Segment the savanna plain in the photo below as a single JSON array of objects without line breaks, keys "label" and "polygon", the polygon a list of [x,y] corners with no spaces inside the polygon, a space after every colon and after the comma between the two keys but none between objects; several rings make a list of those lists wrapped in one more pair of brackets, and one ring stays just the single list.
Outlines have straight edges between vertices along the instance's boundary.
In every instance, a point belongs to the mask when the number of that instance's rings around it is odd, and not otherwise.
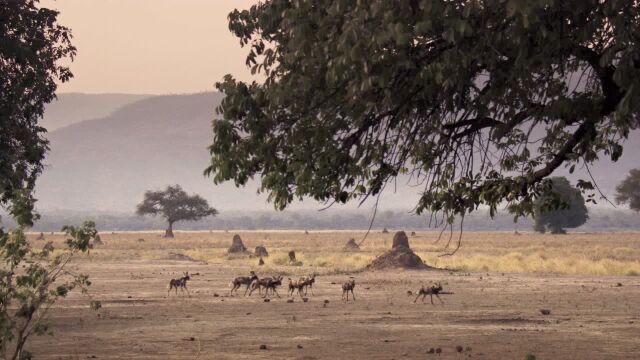
[{"label": "savanna plain", "polygon": [[[162,359],[267,359],[526,359],[630,359],[640,358],[640,233],[578,233],[563,235],[524,233],[464,232],[461,249],[453,256],[441,256],[449,234],[438,240],[439,232],[417,232],[409,237],[411,248],[434,270],[365,270],[367,264],[391,247],[393,233],[371,232],[357,252],[345,252],[342,247],[351,238],[362,241],[365,231],[214,231],[210,232],[176,232],[175,239],[164,239],[159,232],[100,233],[103,244],[94,246],[89,255],[76,258],[68,270],[88,274],[92,282],[88,295],[75,293],[56,304],[50,313],[50,335],[34,337],[28,347],[36,359],[116,359],[133,358]],[[281,275],[284,279],[277,296],[271,294],[267,303],[257,292],[244,297],[244,286],[237,295],[229,296],[229,281],[238,276],[248,276],[252,269],[260,277]],[[287,296],[288,278],[295,279],[317,273],[312,295],[309,289],[306,303],[298,294]],[[417,289],[432,282],[441,282],[445,292],[440,300],[412,302]],[[188,293],[167,293],[169,281],[180,276],[189,271]],[[28,235],[36,248],[49,241],[60,247],[66,238],[61,234],[45,234],[45,241],[36,240],[37,234]],[[341,300],[342,284],[352,277],[356,280],[355,300]],[[226,254],[235,233],[240,234],[248,254]],[[250,255],[257,245],[264,245],[270,253],[258,267],[259,259]],[[289,263],[288,251],[295,250],[298,263]],[[89,300],[101,301],[101,309],[90,309]]]}]

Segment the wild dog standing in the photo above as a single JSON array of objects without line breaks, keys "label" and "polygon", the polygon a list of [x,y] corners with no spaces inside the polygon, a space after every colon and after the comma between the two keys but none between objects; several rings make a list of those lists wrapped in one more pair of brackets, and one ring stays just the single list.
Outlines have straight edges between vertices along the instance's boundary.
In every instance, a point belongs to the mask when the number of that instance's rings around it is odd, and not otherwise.
[{"label": "wild dog standing", "polygon": [[354,290],[356,283],[355,284],[355,279],[352,277],[350,281],[345,282],[342,286],[343,291],[342,296],[343,300],[346,293],[346,301],[348,301],[348,295],[350,290],[351,293],[354,301],[355,301],[355,297]]},{"label": "wild dog standing", "polygon": [[230,282],[229,286],[233,288],[231,289],[230,293],[230,296],[233,295],[233,292],[238,290],[242,285],[246,285],[246,289],[244,295],[246,295],[249,288],[252,283],[259,280],[257,275],[256,275],[254,271],[250,271],[250,276],[246,277],[236,277],[235,279]]},{"label": "wild dog standing", "polygon": [[171,279],[169,285],[168,291],[168,295],[169,295],[171,290],[175,287],[175,292],[177,296],[177,292],[178,288],[180,288],[182,293],[184,293],[185,288],[186,289],[188,294],[190,295],[189,291],[187,287],[187,281],[191,280],[190,276],[189,276],[188,272],[184,272],[183,274],[184,276],[180,278],[176,279]]},{"label": "wild dog standing", "polygon": [[434,295],[439,299],[441,303],[444,303],[442,299],[440,298],[438,294],[443,290],[441,283],[436,283],[426,287],[423,284],[419,290],[418,289],[417,295],[413,302],[415,303],[420,296],[422,296],[422,301],[423,303],[425,298],[428,294],[430,296],[431,304],[434,305],[433,299],[433,295]]}]

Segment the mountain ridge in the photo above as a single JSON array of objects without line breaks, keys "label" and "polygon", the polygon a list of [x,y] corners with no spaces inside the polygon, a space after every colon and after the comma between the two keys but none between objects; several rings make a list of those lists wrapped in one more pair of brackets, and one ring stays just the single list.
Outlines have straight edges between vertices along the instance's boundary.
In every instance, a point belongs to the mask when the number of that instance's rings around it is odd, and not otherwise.
[{"label": "mountain ridge", "polygon": [[[242,189],[229,182],[214,186],[212,180],[204,177],[203,172],[210,160],[208,148],[213,139],[211,123],[215,116],[215,109],[224,95],[214,92],[171,95],[134,95],[135,101],[124,93],[118,104],[112,102],[106,107],[92,95],[93,102],[100,105],[92,113],[88,105],[84,111],[102,116],[89,116],[83,121],[76,121],[46,134],[51,143],[51,151],[45,161],[46,167],[37,184],[35,196],[39,199],[38,208],[48,210],[54,209],[132,212],[146,190],[159,189],[171,184],[180,184],[187,192],[200,194],[221,210],[273,210],[273,206],[267,203],[265,194],[257,195],[258,183],[253,180]],[[624,154],[616,164],[604,159],[591,167],[591,171],[604,193],[612,199],[616,184],[637,164],[633,155],[640,150],[640,142],[634,131],[626,144]],[[382,208],[411,210],[418,200],[419,190],[404,183],[404,179],[398,179],[398,187],[388,186],[380,201]],[[71,109],[77,106],[78,99],[61,96],[56,114],[64,113],[65,106]],[[323,204],[311,200],[291,205],[293,209],[320,209]],[[577,177],[589,178],[585,170],[576,169],[576,174],[570,175],[564,167],[553,175],[566,175],[575,181]],[[335,207],[353,209],[354,203]],[[45,113],[43,123],[47,123],[49,114]],[[368,209],[372,203],[368,202],[363,206]]]}]

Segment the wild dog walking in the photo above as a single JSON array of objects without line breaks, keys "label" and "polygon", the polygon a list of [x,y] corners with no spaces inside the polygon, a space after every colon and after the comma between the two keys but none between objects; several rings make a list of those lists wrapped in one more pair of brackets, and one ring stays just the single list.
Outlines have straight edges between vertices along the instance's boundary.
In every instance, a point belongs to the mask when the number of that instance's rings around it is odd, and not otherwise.
[{"label": "wild dog walking", "polygon": [[230,292],[230,296],[232,296],[235,290],[237,294],[237,290],[243,285],[247,286],[244,295],[246,296],[248,290],[252,283],[257,281],[259,280],[257,275],[256,275],[254,271],[250,271],[250,276],[246,277],[237,277],[233,280],[230,282],[229,286],[232,288]]},{"label": "wild dog walking", "polygon": [[272,292],[280,298],[280,296],[277,291],[276,288],[280,286],[282,283],[283,276],[279,276],[277,277],[269,280],[266,285],[265,288],[265,295],[262,297],[267,297],[270,289]]},{"label": "wild dog walking", "polygon": [[189,291],[187,287],[187,281],[191,280],[190,276],[189,276],[188,272],[184,272],[183,274],[184,276],[180,278],[176,279],[171,279],[169,283],[168,294],[169,295],[171,290],[175,287],[175,292],[177,296],[177,291],[179,287],[180,289],[183,294],[185,289],[189,295],[190,295]]},{"label": "wild dog walking", "polygon": [[266,288],[269,282],[275,280],[275,278],[273,277],[266,277],[258,279],[251,284],[251,288],[249,292],[249,296],[251,296],[254,291],[258,290],[260,295],[262,295],[262,288]]},{"label": "wild dog walking", "polygon": [[304,295],[306,296],[307,294],[307,290],[310,289],[312,293],[312,295],[316,295],[313,292],[313,285],[315,282],[316,273],[312,275],[305,278],[301,278],[299,282],[298,282],[302,287],[304,290]]},{"label": "wild dog walking", "polygon": [[441,283],[436,283],[426,287],[423,284],[419,290],[418,289],[417,295],[413,302],[415,303],[420,296],[422,296],[422,301],[423,303],[425,298],[428,294],[430,296],[431,304],[434,305],[433,299],[433,295],[435,295],[440,301],[440,302],[444,304],[443,300],[440,298],[438,294],[443,290]]},{"label": "wild dog walking", "polygon": [[297,290],[300,297],[302,297],[302,293],[304,286],[304,278],[301,279],[303,280],[295,281],[294,281],[290,278],[288,278],[289,282],[288,287],[288,294],[289,296],[293,296],[295,291]]},{"label": "wild dog walking", "polygon": [[356,301],[355,297],[354,290],[356,283],[355,284],[355,279],[352,277],[350,281],[345,282],[342,286],[343,293],[342,294],[342,298],[343,300],[346,293],[346,301],[349,301],[348,297],[349,291],[351,292],[353,300]]}]

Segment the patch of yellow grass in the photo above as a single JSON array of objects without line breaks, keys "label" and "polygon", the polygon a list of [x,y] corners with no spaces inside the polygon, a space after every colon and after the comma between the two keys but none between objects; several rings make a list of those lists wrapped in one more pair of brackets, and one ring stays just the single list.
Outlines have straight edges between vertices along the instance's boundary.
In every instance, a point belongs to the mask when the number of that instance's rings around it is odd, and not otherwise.
[{"label": "patch of yellow grass", "polygon": [[527,255],[517,252],[512,252],[504,255],[496,256],[485,255],[438,257],[431,255],[424,255],[423,258],[426,262],[439,267],[472,272],[495,272],[518,273],[553,273],[575,275],[610,275],[627,276],[640,274],[640,261],[624,261],[608,259],[593,260],[585,257],[577,256],[549,257],[543,253],[535,253]]},{"label": "patch of yellow grass", "polygon": [[[265,265],[258,268],[258,259],[247,254],[229,255],[227,249],[235,232],[214,231],[210,232],[177,232],[175,239],[162,238],[160,233],[147,233],[133,232],[100,234],[105,245],[96,245],[87,261],[157,261],[166,258],[169,253],[181,253],[199,261],[257,270],[264,273],[299,275],[351,272],[362,269],[381,253],[390,248],[393,234],[369,233],[361,248],[362,252],[344,253],[341,249],[350,237],[359,242],[364,238],[365,231],[311,231],[308,235],[301,231],[238,231],[250,253],[257,245],[264,245],[271,255],[264,259]],[[521,272],[597,275],[640,276],[640,233],[585,233],[562,235],[523,233],[519,235],[506,232],[464,232],[462,247],[453,257],[440,257],[448,240],[447,235],[437,242],[439,232],[418,232],[416,236],[409,236],[410,245],[427,264],[435,267],[484,272]],[[64,247],[64,236],[60,234],[46,235],[47,241],[53,241],[56,247]],[[299,266],[290,266],[288,255],[289,250],[296,250]],[[45,242],[35,240],[37,233],[27,235],[35,247],[43,246]]]}]

